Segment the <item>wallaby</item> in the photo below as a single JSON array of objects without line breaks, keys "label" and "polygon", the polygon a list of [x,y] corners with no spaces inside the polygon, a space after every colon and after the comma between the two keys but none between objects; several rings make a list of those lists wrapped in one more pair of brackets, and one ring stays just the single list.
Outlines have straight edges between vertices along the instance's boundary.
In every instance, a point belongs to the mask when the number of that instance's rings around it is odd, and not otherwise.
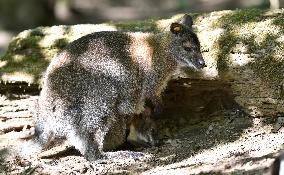
[{"label": "wallaby", "polygon": [[139,147],[143,146],[144,147],[155,146],[159,144],[159,142],[157,128],[155,121],[153,119],[154,107],[152,103],[146,101],[144,109],[142,113],[138,115],[135,115],[129,122],[127,126],[128,136],[127,134],[127,139],[128,143],[135,147]]},{"label": "wallaby", "polygon": [[[63,51],[53,58],[45,74],[43,86],[39,99],[37,116],[35,116],[35,140],[44,148],[50,140],[59,139],[67,139],[87,160],[94,160],[108,154],[105,151],[113,150],[127,140],[126,131],[128,123],[133,120],[133,124],[130,124],[132,131],[144,133],[147,130],[147,126],[140,127],[136,120],[131,119],[135,116],[142,114],[144,110],[145,99],[149,99],[155,105],[164,89],[174,73],[181,67],[192,67],[200,69],[206,66],[200,51],[200,44],[196,35],[192,30],[192,19],[189,15],[185,15],[179,23],[175,22],[170,25],[170,31],[158,33],[152,33],[109,31],[97,32],[82,37],[70,43]],[[135,137],[138,139],[142,138],[142,142],[156,143],[150,140],[154,137]],[[143,124],[150,125],[148,128],[152,128],[147,119]],[[143,131],[138,131],[142,128]]]}]

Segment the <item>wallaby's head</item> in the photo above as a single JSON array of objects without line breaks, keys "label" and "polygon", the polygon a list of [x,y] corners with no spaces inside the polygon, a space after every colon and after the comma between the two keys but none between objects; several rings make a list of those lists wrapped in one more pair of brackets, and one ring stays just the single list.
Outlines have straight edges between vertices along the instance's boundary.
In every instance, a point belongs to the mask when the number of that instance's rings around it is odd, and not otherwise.
[{"label": "wallaby's head", "polygon": [[190,67],[194,67],[198,69],[200,69],[206,67],[206,65],[201,53],[200,48],[200,43],[197,36],[192,30],[193,20],[192,22],[192,17],[188,15],[184,15],[184,16],[179,23],[176,22],[171,24],[170,29],[170,30],[174,35],[174,41],[172,46],[174,50],[174,56],[176,60],[180,66]]},{"label": "wallaby's head", "polygon": [[135,116],[133,120],[131,122],[129,126],[129,133],[127,137],[127,141],[134,146],[138,147],[143,146],[141,147],[146,147],[155,146],[159,144],[158,137],[157,127],[155,123],[151,117],[147,115],[143,115],[141,114],[136,116]]}]

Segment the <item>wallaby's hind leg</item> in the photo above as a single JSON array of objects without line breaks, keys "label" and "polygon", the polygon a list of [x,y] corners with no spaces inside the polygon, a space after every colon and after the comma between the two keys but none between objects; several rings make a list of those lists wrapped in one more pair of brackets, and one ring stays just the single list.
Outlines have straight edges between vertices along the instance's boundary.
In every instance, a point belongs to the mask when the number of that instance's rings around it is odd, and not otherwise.
[{"label": "wallaby's hind leg", "polygon": [[96,141],[95,135],[94,133],[78,131],[78,132],[69,132],[67,138],[70,143],[75,146],[75,147],[87,160],[92,161],[102,157],[101,151],[100,151],[97,140]]},{"label": "wallaby's hind leg", "polygon": [[99,158],[103,158],[105,154],[104,153],[105,149],[107,151],[115,148],[125,140],[125,130],[126,126],[124,126],[124,122],[122,122],[123,118],[118,118],[118,116],[111,112],[107,112],[105,109],[105,113],[101,114],[95,112],[91,113],[90,111],[87,112],[80,122],[77,127],[73,127],[69,132],[67,136],[68,141],[73,145],[74,145],[77,150],[79,150],[82,155],[88,160],[95,160]]}]

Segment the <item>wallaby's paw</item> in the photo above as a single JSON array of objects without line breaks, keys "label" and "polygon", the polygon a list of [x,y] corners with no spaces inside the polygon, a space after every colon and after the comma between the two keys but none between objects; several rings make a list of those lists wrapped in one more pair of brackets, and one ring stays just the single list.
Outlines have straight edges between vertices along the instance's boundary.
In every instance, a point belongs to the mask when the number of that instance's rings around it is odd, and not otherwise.
[{"label": "wallaby's paw", "polygon": [[106,156],[97,149],[98,148],[93,147],[89,147],[87,151],[84,153],[83,154],[86,160],[91,161],[95,161],[101,159],[106,159]]}]

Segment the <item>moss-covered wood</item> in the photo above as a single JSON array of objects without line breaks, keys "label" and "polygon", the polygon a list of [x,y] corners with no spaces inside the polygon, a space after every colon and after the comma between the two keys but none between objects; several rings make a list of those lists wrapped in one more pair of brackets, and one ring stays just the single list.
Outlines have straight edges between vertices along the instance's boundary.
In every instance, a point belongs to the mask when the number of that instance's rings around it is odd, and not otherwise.
[{"label": "moss-covered wood", "polygon": [[[185,70],[186,74],[180,75],[189,78],[185,84],[190,89],[190,80],[195,79],[207,80],[202,83],[202,87],[208,87],[207,89],[194,87],[203,91],[210,91],[210,86],[218,81],[226,84],[225,90],[228,91],[228,86],[231,95],[237,104],[244,108],[247,113],[256,116],[263,115],[271,116],[282,115],[284,112],[283,101],[284,95],[284,64],[283,60],[284,52],[284,10],[269,11],[254,9],[245,9],[247,10],[224,11],[213,12],[204,14],[192,14],[194,18],[195,29],[201,42],[202,50],[203,54],[208,66],[200,72],[196,72],[192,70]],[[28,84],[40,85],[42,76],[51,59],[57,53],[70,42],[84,35],[94,32],[105,30],[139,31],[156,32],[167,30],[170,23],[180,18],[182,14],[166,19],[152,19],[144,21],[136,21],[125,23],[110,23],[95,25],[88,24],[84,25],[66,26],[40,27],[30,30],[23,31],[13,39],[6,54],[0,58],[0,74],[1,88],[3,91],[4,81],[10,83],[23,81]],[[217,87],[222,90],[222,85]]]}]

